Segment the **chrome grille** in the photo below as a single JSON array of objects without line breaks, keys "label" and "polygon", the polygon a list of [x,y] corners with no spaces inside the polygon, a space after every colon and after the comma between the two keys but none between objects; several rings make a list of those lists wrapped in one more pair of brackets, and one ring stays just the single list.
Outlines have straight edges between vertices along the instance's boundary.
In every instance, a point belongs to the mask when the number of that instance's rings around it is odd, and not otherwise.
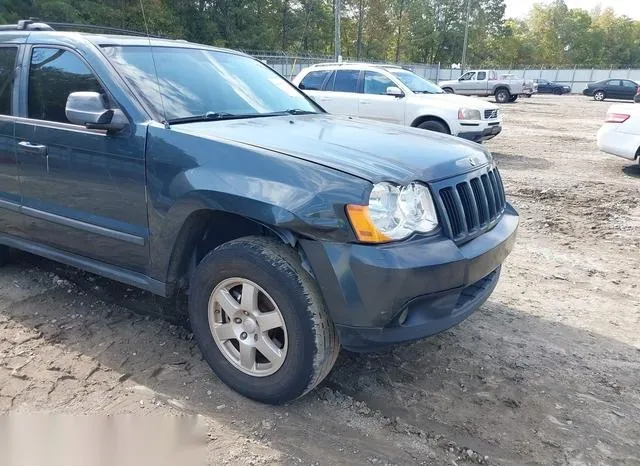
[{"label": "chrome grille", "polygon": [[497,222],[504,212],[506,202],[503,184],[497,168],[493,168],[473,175],[462,181],[438,189],[438,195],[442,212],[444,230],[449,237],[457,242],[464,242],[491,228]]},{"label": "chrome grille", "polygon": [[494,119],[498,118],[499,114],[499,110],[497,109],[493,109],[495,110],[485,110],[484,113],[484,118],[487,119]]}]

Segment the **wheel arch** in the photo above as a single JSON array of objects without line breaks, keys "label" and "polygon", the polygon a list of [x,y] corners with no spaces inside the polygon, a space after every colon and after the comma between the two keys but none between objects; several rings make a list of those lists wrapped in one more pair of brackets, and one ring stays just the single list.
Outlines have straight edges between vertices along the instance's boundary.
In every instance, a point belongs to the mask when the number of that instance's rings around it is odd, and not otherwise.
[{"label": "wheel arch", "polygon": [[415,118],[412,122],[410,126],[416,128],[421,124],[427,121],[436,121],[443,124],[447,129],[450,135],[452,134],[451,127],[445,119],[439,116],[435,115],[422,115]]}]

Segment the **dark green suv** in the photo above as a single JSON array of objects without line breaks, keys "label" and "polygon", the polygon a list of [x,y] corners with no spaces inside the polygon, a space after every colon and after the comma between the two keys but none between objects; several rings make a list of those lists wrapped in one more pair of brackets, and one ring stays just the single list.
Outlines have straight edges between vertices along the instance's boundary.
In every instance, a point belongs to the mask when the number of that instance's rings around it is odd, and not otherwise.
[{"label": "dark green suv", "polygon": [[50,25],[25,21],[0,28],[0,262],[7,259],[9,247],[24,250],[168,297],[182,289],[188,293],[190,322],[205,359],[224,382],[248,397],[275,404],[299,397],[317,385],[329,372],[341,347],[363,352],[432,335],[463,321],[487,299],[497,283],[502,262],[513,248],[519,217],[506,200],[501,177],[489,152],[480,145],[416,129],[331,116],[281,76],[256,59],[237,52],[184,42],[127,35],[54,31]]}]

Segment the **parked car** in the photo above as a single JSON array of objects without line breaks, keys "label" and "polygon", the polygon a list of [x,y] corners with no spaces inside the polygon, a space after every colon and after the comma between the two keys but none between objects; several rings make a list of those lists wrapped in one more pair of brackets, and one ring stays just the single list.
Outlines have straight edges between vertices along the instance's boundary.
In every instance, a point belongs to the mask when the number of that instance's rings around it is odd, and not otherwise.
[{"label": "parked car", "polygon": [[597,136],[598,146],[601,151],[631,160],[638,160],[640,156],[640,106],[633,104],[615,104],[610,107],[607,114],[605,122],[598,132]]},{"label": "parked car", "polygon": [[493,138],[502,131],[502,120],[498,107],[493,104],[468,97],[447,95],[436,85],[401,67],[386,65],[337,63],[317,65],[304,69],[293,79],[293,83],[321,105],[329,113],[382,121],[453,135],[476,142],[481,142]]},{"label": "parked car", "polygon": [[499,79],[498,74],[496,70],[473,70],[465,73],[456,80],[443,81],[439,82],[439,86],[447,93],[453,93],[470,96],[478,96],[482,97],[495,96],[496,102],[500,103],[515,102],[519,96],[526,93],[524,80],[520,78],[516,79]]},{"label": "parked car", "polygon": [[534,80],[530,79],[528,80],[514,74],[504,74],[499,76],[499,80],[508,80],[512,81],[517,80],[524,80],[523,95],[524,97],[531,98],[534,94],[538,93],[537,85]]},{"label": "parked car", "polygon": [[259,61],[238,52],[185,42],[144,37],[56,32],[46,24],[23,21],[0,30],[0,88],[9,89],[0,100],[0,261],[7,262],[9,248],[21,249],[168,297],[183,289],[188,293],[190,325],[205,359],[221,380],[245,396],[267,403],[284,403],[308,392],[328,375],[341,347],[363,351],[433,335],[461,322],[484,302],[497,284],[502,263],[514,245],[518,216],[506,200],[501,176],[491,155],[484,147],[461,139],[393,125],[329,115],[293,85]]},{"label": "parked car", "polygon": [[572,92],[570,86],[557,83],[549,81],[545,79],[535,79],[534,81],[537,85],[537,89],[538,93],[543,94],[550,94],[561,95]]},{"label": "parked car", "polygon": [[603,101],[609,99],[634,100],[635,96],[638,92],[639,84],[635,81],[624,79],[607,79],[586,85],[588,86],[583,90],[583,95],[592,97],[597,101]]}]

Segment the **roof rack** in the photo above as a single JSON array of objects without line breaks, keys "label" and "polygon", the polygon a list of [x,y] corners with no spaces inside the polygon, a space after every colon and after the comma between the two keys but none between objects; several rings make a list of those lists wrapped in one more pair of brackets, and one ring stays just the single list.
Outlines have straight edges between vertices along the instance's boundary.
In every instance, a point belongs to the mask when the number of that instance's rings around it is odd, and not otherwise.
[{"label": "roof rack", "polygon": [[53,22],[49,23],[40,22],[35,18],[31,18],[27,20],[19,20],[16,24],[4,25],[0,25],[0,31],[57,31],[62,30],[82,32],[82,31],[110,33],[115,34],[139,36],[157,38],[161,38],[161,36],[153,35],[149,35],[144,32],[106,26],[92,25],[76,23]]},{"label": "roof rack", "polygon": [[381,63],[356,62],[343,61],[341,62],[336,62],[320,63],[311,65],[311,67],[318,68],[328,66],[332,67],[339,66],[353,66],[353,65],[381,67],[390,68],[402,68],[398,65]]}]

